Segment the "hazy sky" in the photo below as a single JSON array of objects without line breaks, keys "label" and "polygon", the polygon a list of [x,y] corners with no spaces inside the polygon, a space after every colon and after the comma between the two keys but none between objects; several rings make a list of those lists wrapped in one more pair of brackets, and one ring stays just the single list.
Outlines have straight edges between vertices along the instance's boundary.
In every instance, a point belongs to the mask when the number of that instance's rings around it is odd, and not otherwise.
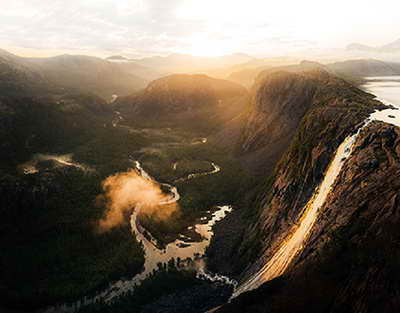
[{"label": "hazy sky", "polygon": [[248,0],[244,1],[232,0],[62,0],[0,0],[0,47],[19,54],[52,55],[61,53],[88,54],[103,56],[114,54],[122,54],[131,56],[165,54],[177,52],[199,55],[220,55],[238,52],[243,52],[255,55],[285,54],[312,48],[341,48],[352,42],[359,42],[371,45],[381,45],[400,38],[400,7],[398,0],[337,0],[333,1],[313,0]]}]

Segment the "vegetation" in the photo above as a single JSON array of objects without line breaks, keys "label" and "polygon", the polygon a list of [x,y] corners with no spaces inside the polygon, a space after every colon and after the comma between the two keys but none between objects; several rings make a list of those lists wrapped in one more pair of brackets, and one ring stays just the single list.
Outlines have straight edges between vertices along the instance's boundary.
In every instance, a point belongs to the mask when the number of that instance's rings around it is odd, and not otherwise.
[{"label": "vegetation", "polygon": [[96,221],[102,217],[104,209],[95,207],[94,199],[101,192],[99,183],[102,179],[95,174],[88,175],[76,168],[67,168],[17,178],[6,175],[1,181],[1,205],[2,211],[1,244],[3,251],[0,257],[2,266],[1,275],[1,286],[3,298],[8,305],[26,308],[35,308],[61,301],[72,300],[106,285],[110,281],[117,279],[122,275],[133,275],[140,271],[144,260],[142,249],[131,233],[129,224],[100,235],[96,230]]},{"label": "vegetation", "polygon": [[[65,103],[31,99],[3,100],[3,110],[7,110],[8,114],[3,114],[0,135],[3,141],[2,166],[0,186],[2,221],[0,227],[2,252],[0,259],[2,265],[0,287],[3,293],[3,301],[7,306],[28,309],[41,307],[59,302],[72,301],[102,287],[124,275],[132,276],[141,270],[144,260],[142,247],[132,235],[130,225],[126,224],[117,229],[101,234],[96,231],[96,222],[103,216],[105,208],[96,206],[95,198],[102,192],[101,183],[107,176],[119,171],[125,171],[133,165],[128,156],[134,150],[144,146],[147,142],[143,135],[127,136],[124,129],[111,127],[112,113],[102,110],[96,114],[85,106],[85,102],[75,98],[75,111],[64,111]],[[42,167],[39,173],[27,175],[18,174],[16,170],[17,165],[30,159],[34,153],[45,153],[58,154],[73,153],[74,161],[87,165],[94,170],[89,172],[73,167]]]},{"label": "vegetation", "polygon": [[[173,259],[168,264],[163,265],[159,264],[158,270],[154,272],[144,281],[132,291],[107,304],[103,302],[90,305],[79,310],[79,313],[105,313],[110,312],[117,313],[140,312],[173,312],[169,309],[173,308],[174,312],[189,312],[201,312],[223,303],[227,300],[231,291],[229,286],[216,286],[212,283],[196,278],[196,271],[188,267],[183,267]],[[181,301],[177,302],[178,297]],[[157,301],[161,302],[159,305]]]},{"label": "vegetation", "polygon": [[[179,202],[179,214],[175,214],[166,220],[161,220],[156,218],[152,215],[145,215],[143,214],[139,216],[142,224],[158,241],[162,246],[175,240],[179,234],[187,232],[187,227],[199,221],[199,217],[204,217],[208,211],[219,205],[224,205],[233,204],[241,198],[242,193],[237,191],[244,191],[243,184],[246,180],[246,174],[237,161],[222,150],[215,147],[209,144],[193,144],[180,147],[169,148],[164,150],[164,155],[160,161],[151,165],[149,172],[153,175],[159,170],[160,175],[155,175],[159,181],[172,183],[177,187],[182,199]],[[177,178],[186,177],[190,173],[199,173],[208,172],[214,168],[210,166],[211,162],[221,167],[220,171],[211,175],[199,176],[193,179],[176,181]],[[173,171],[171,159],[178,163],[177,170]],[[181,163],[181,158],[184,158],[182,162],[183,167],[179,172],[178,170]],[[148,169],[148,161],[143,163],[144,167]]]},{"label": "vegetation", "polygon": [[[144,259],[142,247],[135,239],[128,223],[106,233],[97,233],[96,223],[104,214],[105,208],[96,206],[96,197],[102,193],[101,182],[110,175],[133,168],[133,160],[140,160],[145,169],[159,181],[174,184],[175,180],[193,173],[207,172],[213,169],[211,161],[222,167],[222,171],[216,174],[176,183],[182,197],[180,212],[165,223],[147,216],[142,223],[163,243],[169,242],[211,208],[216,205],[233,203],[233,195],[239,196],[235,191],[243,177],[240,167],[224,152],[200,141],[204,134],[185,129],[152,128],[144,129],[139,125],[135,127],[124,125],[111,126],[116,115],[94,96],[74,95],[61,98],[33,99],[0,99],[1,118],[0,135],[4,147],[1,157],[1,176],[0,187],[2,222],[0,226],[1,237],[0,241],[5,253],[1,253],[0,260],[2,265],[0,287],[4,296],[2,302],[10,308],[31,309],[79,299],[104,287],[110,282],[124,276],[132,276],[141,270]],[[39,173],[23,175],[17,171],[17,166],[31,159],[35,153],[56,154],[72,154],[73,161],[87,166],[93,170],[88,172],[71,166],[56,166],[57,162],[47,161],[39,163]],[[171,165],[178,161],[176,171]]]}]

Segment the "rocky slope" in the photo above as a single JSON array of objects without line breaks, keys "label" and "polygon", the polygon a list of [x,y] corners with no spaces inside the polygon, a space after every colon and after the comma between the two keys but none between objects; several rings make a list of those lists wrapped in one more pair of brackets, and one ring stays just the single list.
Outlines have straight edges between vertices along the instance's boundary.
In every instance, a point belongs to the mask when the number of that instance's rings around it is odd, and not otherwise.
[{"label": "rocky slope", "polygon": [[270,173],[276,163],[289,145],[304,116],[308,113],[311,108],[332,108],[355,109],[363,103],[372,101],[372,97],[343,80],[328,72],[320,65],[309,62],[301,65],[288,68],[284,71],[271,70],[263,73],[254,87],[252,103],[252,109],[242,132],[237,149],[237,154],[241,156],[245,164],[256,172],[262,170],[262,173]]},{"label": "rocky slope", "polygon": [[[256,290],[244,294],[216,312],[219,312],[369,312],[397,312],[399,307],[399,285],[398,268],[400,264],[398,223],[400,218],[398,195],[400,188],[399,176],[400,172],[400,128],[379,122],[372,122],[358,137],[353,153],[346,161],[327,200],[321,209],[321,214],[303,250],[284,276],[266,283]],[[296,210],[292,208],[286,208],[285,215],[291,215]]]},{"label": "rocky slope", "polygon": [[[209,251],[211,267],[220,272],[238,274],[246,268],[248,276],[275,251],[280,240],[291,226],[299,220],[303,207],[321,181],[333,154],[344,139],[358,128],[359,124],[376,108],[383,106],[370,95],[354,87],[348,83],[320,69],[297,73],[276,73],[262,81],[256,94],[254,111],[250,116],[240,146],[246,159],[250,155],[250,160],[257,163],[258,178],[254,184],[254,188],[248,192],[248,199],[241,204],[242,210],[241,216],[229,225],[229,218],[216,228],[216,235]],[[230,229],[233,235],[227,237],[224,229]],[[220,258],[222,249],[225,257]]]},{"label": "rocky slope", "polygon": [[239,85],[228,81],[216,79],[203,75],[194,75],[176,74],[159,79],[150,83],[145,90],[128,97],[119,99],[115,104],[117,108],[123,112],[124,116],[136,122],[140,121],[143,122],[163,124],[171,126],[186,126],[192,128],[212,128],[224,121],[229,120],[240,114],[247,103],[247,90],[243,87]]},{"label": "rocky slope", "polygon": [[289,71],[298,71],[301,67],[310,66],[318,66],[357,85],[362,84],[365,76],[383,76],[400,75],[400,63],[396,62],[384,61],[376,59],[357,59],[325,64],[320,64],[316,62],[292,60],[292,63],[283,64],[279,64],[272,63],[268,66],[261,66],[249,68],[234,72],[229,75],[228,79],[241,84],[249,88],[258,80],[266,74],[276,71],[284,70]]}]

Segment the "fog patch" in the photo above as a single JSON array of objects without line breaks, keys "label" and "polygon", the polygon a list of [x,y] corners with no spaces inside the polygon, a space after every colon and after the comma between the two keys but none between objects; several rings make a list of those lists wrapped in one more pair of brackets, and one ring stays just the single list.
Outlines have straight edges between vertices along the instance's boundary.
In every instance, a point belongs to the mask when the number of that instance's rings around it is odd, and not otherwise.
[{"label": "fog patch", "polygon": [[126,172],[120,173],[107,177],[102,183],[104,193],[98,196],[96,200],[98,206],[105,206],[107,209],[103,218],[99,221],[98,226],[99,232],[104,232],[129,221],[126,216],[131,214],[132,210],[140,210],[140,213],[149,215],[153,218],[160,220],[166,220],[174,213],[178,211],[178,206],[176,202],[170,204],[171,195],[164,193],[161,189],[159,184],[154,181],[140,175],[137,170],[133,169]]}]

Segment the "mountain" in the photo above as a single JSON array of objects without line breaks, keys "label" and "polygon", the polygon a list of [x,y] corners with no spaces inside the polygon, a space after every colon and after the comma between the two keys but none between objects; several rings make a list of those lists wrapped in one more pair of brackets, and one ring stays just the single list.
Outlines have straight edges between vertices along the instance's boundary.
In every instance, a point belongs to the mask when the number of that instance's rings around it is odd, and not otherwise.
[{"label": "mountain", "polygon": [[236,65],[230,68],[228,73],[226,79],[239,83],[248,88],[250,88],[254,83],[257,76],[263,71],[269,68],[286,66],[300,63],[301,59],[293,57],[282,56],[284,57],[274,57],[259,59],[254,59],[249,61],[245,63]]},{"label": "mountain", "polygon": [[14,168],[19,164],[26,161],[35,153],[47,153],[56,149],[68,149],[72,146],[86,141],[90,133],[102,128],[112,119],[112,112],[106,101],[96,95],[78,94],[47,97],[20,97],[16,98],[0,96],[0,135],[2,152],[0,159],[2,168]]},{"label": "mountain", "polygon": [[122,62],[125,61],[129,61],[129,59],[123,56],[119,55],[112,55],[114,56],[107,57],[106,60],[110,61],[114,61],[118,62],[118,61]]},{"label": "mountain", "polygon": [[119,55],[115,56],[111,56],[105,59],[108,61],[118,65],[122,70],[134,75],[138,76],[144,79],[149,82],[167,75],[170,73],[158,69],[146,66],[139,64],[133,60]]},{"label": "mountain", "polygon": [[34,58],[28,59],[26,63],[39,72],[54,84],[63,88],[81,92],[85,91],[96,94],[108,99],[114,94],[121,95],[127,95],[133,91],[144,87],[146,83],[145,80],[125,70],[118,65],[96,57],[73,55],[63,55],[49,58]]},{"label": "mountain", "polygon": [[113,63],[119,66],[121,70],[136,76],[143,78],[145,81],[150,82],[157,79],[171,74],[168,72],[154,68],[152,68],[138,64],[132,61],[128,61],[130,62],[115,62]]},{"label": "mountain", "polygon": [[400,75],[400,63],[383,61],[371,59],[361,59],[359,60],[351,60],[340,62],[338,62],[326,65],[329,69],[335,72],[340,75],[351,76],[355,77],[382,76]]},{"label": "mountain", "polygon": [[357,43],[353,43],[349,45],[348,45],[346,49],[350,51],[362,51],[367,52],[388,53],[393,53],[400,52],[400,39],[382,46],[373,47]]},{"label": "mountain", "polygon": [[263,71],[271,67],[267,66],[263,66],[261,67],[244,69],[239,71],[232,72],[227,78],[227,79],[238,83],[250,89],[253,85],[257,76]]},{"label": "mountain", "polygon": [[[248,192],[247,199],[241,203],[241,208],[232,217],[222,221],[214,230],[215,234],[208,252],[210,269],[224,274],[235,275],[240,280],[244,280],[254,274],[277,249],[281,241],[293,225],[298,225],[307,201],[311,198],[316,187],[320,184],[336,150],[346,137],[353,133],[371,112],[384,106],[371,95],[359,89],[342,79],[320,68],[293,72],[281,71],[271,73],[259,81],[251,96],[252,104],[239,139],[236,153],[246,167],[252,170],[257,178]],[[245,294],[240,298],[250,306]],[[259,312],[248,307],[243,312]],[[265,307],[260,307],[261,312],[265,312]],[[235,311],[230,304],[226,307]]]},{"label": "mountain", "polygon": [[400,39],[397,40],[391,43],[385,45],[380,48],[381,51],[386,52],[399,52],[400,50]]},{"label": "mountain", "polygon": [[[146,71],[140,66],[124,66],[107,61],[96,57],[73,55],[64,55],[47,58],[24,58],[14,55],[3,50],[0,50],[0,89],[4,95],[24,96],[73,93],[92,93],[109,100],[113,94],[122,95],[127,95],[138,89],[144,88],[149,80],[142,78],[136,74],[136,71],[144,74]],[[150,70],[149,78],[159,75]]]},{"label": "mountain", "polygon": [[137,63],[151,68],[155,68],[164,71],[175,73],[185,73],[202,71],[211,69],[228,67],[247,62],[253,59],[252,57],[245,54],[239,53],[225,56],[211,57],[195,56],[183,54],[172,54],[168,56],[158,56],[139,59],[132,59]]},{"label": "mountain", "polygon": [[229,81],[211,78],[205,75],[174,74],[151,82],[144,90],[127,97],[118,99],[115,105],[127,118],[136,121],[170,125],[171,126],[178,125],[182,126],[208,128],[217,126],[223,121],[231,119],[242,111],[247,102],[248,93],[244,87]]},{"label": "mountain", "polygon": [[11,96],[30,95],[46,93],[55,87],[43,74],[37,71],[26,63],[24,59],[8,52],[0,49],[0,91],[3,96]]},{"label": "mountain", "polygon": [[303,71],[309,69],[318,68],[340,77],[350,82],[355,85],[359,85],[363,82],[365,77],[378,76],[385,76],[400,75],[400,63],[370,59],[358,59],[356,60],[350,60],[326,64],[321,64],[317,62],[304,60],[298,64],[276,67],[271,67],[260,72],[256,80],[260,80],[264,77],[274,72],[282,70],[292,72]]},{"label": "mountain", "polygon": [[364,51],[368,52],[372,52],[376,51],[376,48],[361,44],[357,43],[351,43],[353,44],[349,44],[346,48],[346,50],[350,51],[353,50]]},{"label": "mountain", "polygon": [[[311,103],[311,99],[317,83],[321,89],[324,83],[322,76],[331,77],[320,64],[311,62],[304,62],[299,65],[293,65],[278,67],[272,67],[261,72],[251,90],[251,102],[248,110],[242,113],[241,117],[226,124],[223,130],[215,136],[215,140],[219,145],[227,147],[234,147],[235,152],[246,167],[256,173],[260,167],[272,168],[291,139],[294,130]],[[314,78],[321,76],[321,82],[316,79],[311,79],[310,73],[313,73]],[[292,87],[292,93],[286,92]],[[269,166],[264,162],[270,162]]]},{"label": "mountain", "polygon": [[[398,212],[399,208],[398,193],[400,186],[397,178],[400,173],[400,128],[380,122],[374,122],[362,131],[355,144],[354,152],[346,162],[326,202],[321,209],[324,214],[315,225],[311,235],[306,244],[304,249],[296,258],[286,274],[271,281],[252,291],[244,294],[214,312],[258,312],[283,313],[330,312],[334,313],[351,312],[397,312],[399,305],[399,284],[398,269],[400,257],[397,246],[400,238],[396,227],[400,221]],[[292,212],[291,208],[287,206],[287,213]],[[281,226],[275,223],[275,229]]]}]

